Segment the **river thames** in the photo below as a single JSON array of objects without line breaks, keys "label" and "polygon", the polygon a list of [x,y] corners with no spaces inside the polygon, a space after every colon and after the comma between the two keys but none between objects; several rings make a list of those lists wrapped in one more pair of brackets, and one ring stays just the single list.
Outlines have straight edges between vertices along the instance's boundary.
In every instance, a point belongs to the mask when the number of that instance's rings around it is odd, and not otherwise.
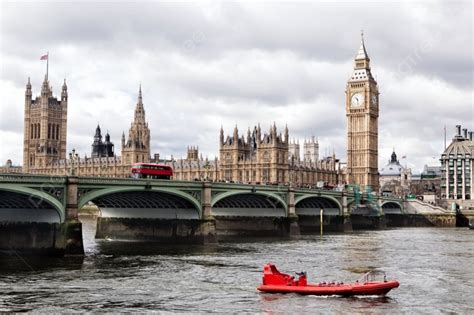
[{"label": "river thames", "polygon": [[[14,253],[10,258],[0,261],[0,311],[63,312],[92,311],[119,312],[190,312],[197,313],[222,312],[279,313],[444,313],[474,313],[474,231],[463,228],[407,228],[357,232],[319,236],[305,236],[298,240],[257,240],[242,242],[230,242],[204,246],[168,246],[145,243],[94,240],[94,220],[83,219],[86,256],[82,259],[72,258],[41,258],[23,257]],[[384,270],[389,278],[399,279],[401,286],[384,297],[359,297],[353,298],[266,294],[257,292],[256,287],[261,281],[262,267],[265,262],[273,262],[283,272],[307,271],[310,282],[331,281],[353,282],[368,270]]]}]

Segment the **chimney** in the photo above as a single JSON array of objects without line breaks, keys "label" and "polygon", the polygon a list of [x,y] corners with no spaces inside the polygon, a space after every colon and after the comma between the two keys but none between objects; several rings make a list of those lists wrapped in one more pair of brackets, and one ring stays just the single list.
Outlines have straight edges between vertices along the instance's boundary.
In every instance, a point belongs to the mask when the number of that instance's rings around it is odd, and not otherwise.
[{"label": "chimney", "polygon": [[472,131],[470,131],[469,134],[469,140],[472,141],[473,141],[473,134],[474,132]]},{"label": "chimney", "polygon": [[468,139],[468,129],[464,128],[463,131],[463,135],[466,140]]},{"label": "chimney", "polygon": [[461,125],[456,125],[456,132],[457,130],[456,136],[461,136]]}]

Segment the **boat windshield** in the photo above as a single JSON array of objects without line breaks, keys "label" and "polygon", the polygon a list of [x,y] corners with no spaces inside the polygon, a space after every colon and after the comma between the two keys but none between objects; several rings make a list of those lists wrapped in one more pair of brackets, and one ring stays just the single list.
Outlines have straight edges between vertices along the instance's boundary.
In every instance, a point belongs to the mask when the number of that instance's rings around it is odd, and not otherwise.
[{"label": "boat windshield", "polygon": [[387,281],[385,272],[376,270],[372,270],[374,271],[370,271],[363,275],[358,281],[362,283],[378,281]]}]

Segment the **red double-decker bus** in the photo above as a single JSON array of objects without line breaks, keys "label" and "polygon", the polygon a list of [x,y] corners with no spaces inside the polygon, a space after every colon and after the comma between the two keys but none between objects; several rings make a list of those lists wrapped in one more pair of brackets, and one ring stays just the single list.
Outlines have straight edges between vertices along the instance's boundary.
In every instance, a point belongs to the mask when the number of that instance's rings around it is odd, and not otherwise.
[{"label": "red double-decker bus", "polygon": [[131,172],[131,176],[134,178],[138,178],[161,179],[165,179],[169,180],[173,174],[173,170],[170,166],[158,164],[150,163],[136,163],[132,165]]}]

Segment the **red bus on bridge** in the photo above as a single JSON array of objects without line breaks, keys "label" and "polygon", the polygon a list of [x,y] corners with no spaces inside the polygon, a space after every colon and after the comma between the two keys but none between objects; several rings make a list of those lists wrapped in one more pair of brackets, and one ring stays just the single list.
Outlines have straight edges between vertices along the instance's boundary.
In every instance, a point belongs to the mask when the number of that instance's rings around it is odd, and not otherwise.
[{"label": "red bus on bridge", "polygon": [[170,166],[152,163],[136,163],[132,165],[131,172],[131,176],[134,178],[139,178],[160,179],[165,179],[169,180],[173,174],[173,170]]}]

